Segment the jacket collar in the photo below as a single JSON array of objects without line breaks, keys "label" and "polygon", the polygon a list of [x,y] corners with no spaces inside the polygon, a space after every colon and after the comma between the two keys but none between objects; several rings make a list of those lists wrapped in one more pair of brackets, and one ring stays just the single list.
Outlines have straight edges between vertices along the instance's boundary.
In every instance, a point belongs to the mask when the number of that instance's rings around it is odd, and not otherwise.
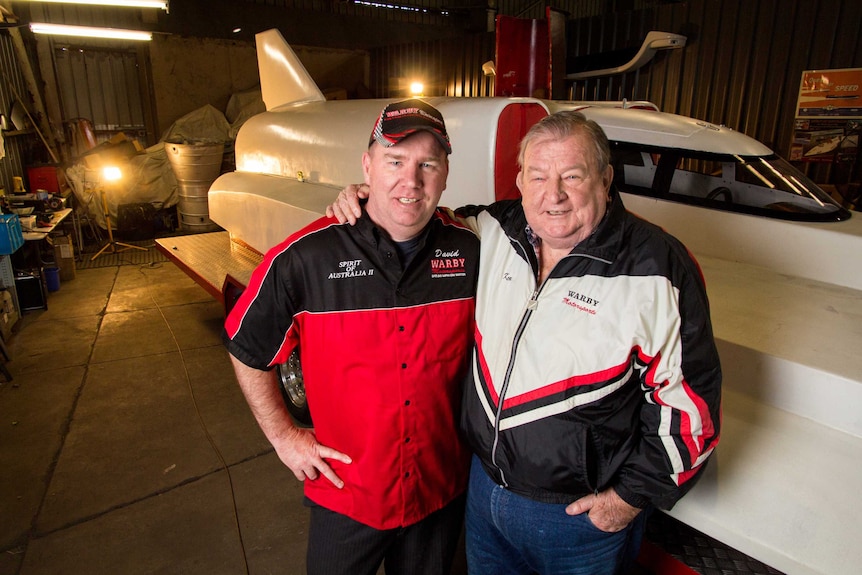
[{"label": "jacket collar", "polygon": [[610,200],[606,214],[592,234],[573,248],[569,255],[576,255],[585,256],[605,261],[609,263],[615,261],[621,249],[624,230],[624,222],[627,217],[627,211],[616,188],[612,185],[609,191]]},{"label": "jacket collar", "polygon": [[[390,237],[387,232],[380,227],[372,220],[368,214],[364,203],[361,203],[362,215],[355,224],[355,228],[361,238],[370,244],[376,249],[381,249],[381,246],[390,249],[394,249],[395,243]],[[436,209],[429,222],[418,235],[422,237],[421,242],[426,242],[429,231],[438,219]]]}]

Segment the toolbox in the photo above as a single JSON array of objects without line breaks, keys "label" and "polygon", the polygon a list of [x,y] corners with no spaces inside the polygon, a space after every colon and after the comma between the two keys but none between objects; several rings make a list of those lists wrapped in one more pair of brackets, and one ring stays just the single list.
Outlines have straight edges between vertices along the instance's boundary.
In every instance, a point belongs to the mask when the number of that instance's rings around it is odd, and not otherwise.
[{"label": "toolbox", "polygon": [[20,220],[16,214],[2,214],[0,217],[0,255],[8,255],[14,253],[23,245],[24,241]]}]

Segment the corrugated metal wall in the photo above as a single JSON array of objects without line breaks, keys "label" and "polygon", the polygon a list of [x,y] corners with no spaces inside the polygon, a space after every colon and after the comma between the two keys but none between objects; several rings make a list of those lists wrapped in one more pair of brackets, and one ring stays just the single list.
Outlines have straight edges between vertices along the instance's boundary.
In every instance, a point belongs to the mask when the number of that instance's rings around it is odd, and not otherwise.
[{"label": "corrugated metal wall", "polygon": [[7,119],[9,131],[3,133],[3,142],[5,154],[0,163],[0,183],[7,192],[12,191],[13,176],[27,177],[24,171],[24,164],[28,161],[34,146],[40,146],[37,140],[38,136],[32,130],[27,133],[20,133],[12,126],[10,116],[13,105],[16,99],[21,98],[25,104],[30,104],[26,99],[29,95],[17,62],[17,56],[10,35],[3,32],[0,36],[0,71],[2,71],[2,82],[0,82],[0,113]]},{"label": "corrugated metal wall", "polygon": [[[692,0],[673,3],[643,2],[571,2],[573,8],[593,16],[569,20],[567,37],[569,58],[638,45],[651,29],[685,34],[689,39],[685,49],[661,52],[642,70],[606,79],[579,82],[570,86],[571,99],[648,99],[664,110],[723,124],[757,138],[786,157],[792,136],[794,113],[802,70],[862,67],[862,3],[858,0]],[[446,90],[426,95],[486,96],[493,92],[482,72],[481,63],[494,58],[493,36],[484,33],[456,47],[440,43],[424,47],[445,60],[434,68],[445,80],[435,80],[432,85],[446,85]],[[428,56],[415,56],[412,47],[394,46],[372,52],[372,90],[380,97],[399,96],[386,81],[393,70],[418,69]],[[612,11],[625,3],[634,7],[629,11]],[[528,14],[543,18],[544,4],[538,5],[539,14]],[[510,9],[524,3],[512,2]]]},{"label": "corrugated metal wall", "polygon": [[105,6],[90,6],[86,5],[37,3],[29,6],[16,6],[16,10],[30,17],[30,21],[72,25],[135,29],[146,29],[150,27],[142,23],[142,17],[149,12],[150,18],[158,11]]},{"label": "corrugated metal wall", "polygon": [[[64,125],[78,118],[85,118],[93,122],[97,143],[121,131],[129,136],[145,140],[146,133],[139,76],[140,56],[137,49],[127,42],[106,40],[78,39],[67,37],[40,37],[50,46],[54,70],[42,70],[43,74],[53,73]],[[113,28],[146,29],[153,27],[143,21],[145,16],[152,21],[160,11],[58,4],[39,4],[29,8],[32,21]]]},{"label": "corrugated metal wall", "polygon": [[459,97],[489,97],[494,95],[494,84],[492,78],[484,75],[482,71],[482,65],[493,58],[495,39],[492,33],[476,34],[464,40],[450,56],[448,62],[454,64],[446,70],[445,95]]},{"label": "corrugated metal wall", "polygon": [[496,13],[525,18],[540,18],[544,16],[546,6],[565,12],[575,19],[626,9],[641,9],[659,4],[674,3],[680,0],[471,0],[345,0],[337,1],[315,0],[243,0],[248,3],[314,12],[327,12],[335,14],[426,24],[451,24],[448,16],[461,17],[470,12],[492,11]]},{"label": "corrugated metal wall", "polygon": [[[661,52],[652,63],[636,72],[601,80],[591,80],[568,86],[573,99],[647,99],[656,102],[662,109],[724,124],[753,136],[786,156],[792,135],[794,112],[801,72],[807,69],[862,67],[862,2],[855,0],[547,0],[538,2],[523,0],[415,0],[391,3],[421,8],[416,11],[379,9],[354,2],[324,2],[320,0],[243,0],[248,3],[303,10],[361,16],[377,19],[445,25],[453,22],[441,14],[444,8],[482,14],[543,18],[547,6],[567,16],[568,56],[572,58],[638,45],[649,30],[663,30],[687,35],[688,43],[685,49]],[[482,64],[494,58],[493,32],[485,31],[465,37],[462,41],[431,42],[375,49],[371,54],[371,92],[374,97],[406,96],[405,85],[415,75],[422,75],[426,82],[425,94],[479,97],[493,94],[493,81],[482,73]],[[118,25],[124,19],[139,19],[142,13],[68,11],[59,14],[42,7],[49,19]]]},{"label": "corrugated metal wall", "polygon": [[482,73],[482,64],[494,58],[494,34],[488,33],[468,36],[458,43],[447,41],[426,42],[419,45],[414,44],[380,48],[371,52],[371,90],[375,97],[405,97],[409,95],[407,79],[421,79],[425,85],[424,96],[481,97],[493,96],[493,81]]},{"label": "corrugated metal wall", "polygon": [[54,47],[54,63],[63,116],[66,121],[84,117],[92,122],[97,142],[107,139],[120,130],[128,136],[145,141],[146,134],[140,88],[138,80],[138,59],[136,51],[82,48],[67,45]]},{"label": "corrugated metal wall", "polygon": [[250,3],[318,13],[322,12],[352,17],[356,16],[384,20],[425,24],[444,24],[448,22],[446,3],[436,0],[413,0],[409,1],[369,0],[332,1],[322,0],[243,0]]},{"label": "corrugated metal wall", "polygon": [[570,54],[581,55],[634,43],[652,29],[681,33],[689,37],[685,49],[659,53],[655,61],[638,72],[607,80],[588,81],[574,85],[574,98],[647,99],[657,103],[662,110],[691,116],[726,125],[757,138],[786,156],[792,135],[797,96],[803,70],[862,67],[862,3],[857,0],[810,0],[795,2],[780,0],[694,0],[676,5],[573,22],[570,28]]}]

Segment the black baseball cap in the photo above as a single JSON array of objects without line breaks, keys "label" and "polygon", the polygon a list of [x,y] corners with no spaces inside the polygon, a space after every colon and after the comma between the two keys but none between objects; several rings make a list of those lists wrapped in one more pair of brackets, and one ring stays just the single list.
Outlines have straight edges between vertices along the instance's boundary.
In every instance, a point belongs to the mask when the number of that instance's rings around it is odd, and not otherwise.
[{"label": "black baseball cap", "polygon": [[369,142],[369,146],[375,142],[384,147],[390,147],[419,131],[426,131],[434,135],[443,147],[447,154],[451,154],[451,146],[442,115],[435,107],[420,99],[413,98],[392,103],[385,107],[375,123]]}]

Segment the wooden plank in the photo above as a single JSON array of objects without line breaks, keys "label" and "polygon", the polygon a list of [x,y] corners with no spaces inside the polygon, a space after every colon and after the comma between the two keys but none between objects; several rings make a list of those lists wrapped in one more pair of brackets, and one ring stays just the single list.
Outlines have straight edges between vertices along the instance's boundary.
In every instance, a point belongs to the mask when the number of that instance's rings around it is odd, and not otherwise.
[{"label": "wooden plank", "polygon": [[225,279],[229,275],[242,285],[247,285],[252,272],[263,259],[262,255],[251,249],[231,240],[228,231],[161,238],[155,241],[157,249],[194,280],[217,300],[224,303],[223,290]]}]

